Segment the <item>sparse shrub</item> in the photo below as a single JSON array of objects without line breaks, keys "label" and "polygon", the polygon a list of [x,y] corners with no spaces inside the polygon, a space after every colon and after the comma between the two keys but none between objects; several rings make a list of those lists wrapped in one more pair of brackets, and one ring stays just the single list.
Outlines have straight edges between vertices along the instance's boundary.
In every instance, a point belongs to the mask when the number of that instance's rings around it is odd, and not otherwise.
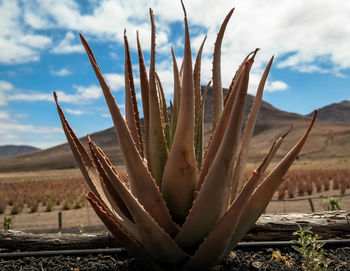
[{"label": "sparse shrub", "polygon": [[13,203],[11,210],[11,215],[15,215],[19,214],[22,210],[23,209],[23,205],[19,203]]},{"label": "sparse shrub", "polygon": [[80,220],[79,222],[78,226],[78,230],[79,234],[83,234],[85,230],[85,227],[83,223],[82,224]]},{"label": "sparse shrub", "polygon": [[54,206],[54,202],[52,200],[48,200],[47,202],[46,200],[45,206],[45,210],[46,212],[50,212],[52,211]]},{"label": "sparse shrub", "polygon": [[347,186],[347,182],[346,182],[345,178],[341,178],[343,179],[340,179],[340,194],[343,195],[346,193]]},{"label": "sparse shrub", "polygon": [[4,231],[6,232],[12,228],[12,217],[10,216],[5,216],[4,219],[3,228],[4,226]]},{"label": "sparse shrub", "polygon": [[15,198],[11,198],[13,197],[9,198],[8,203],[9,206],[13,206],[15,202]]},{"label": "sparse shrub", "polygon": [[277,195],[278,200],[282,200],[284,198],[286,189],[287,187],[287,182],[284,180],[283,180],[279,187],[277,193],[278,191],[278,197]]},{"label": "sparse shrub", "polygon": [[333,180],[333,190],[339,190],[339,181],[336,175],[335,177],[334,175]]},{"label": "sparse shrub", "polygon": [[329,211],[332,211],[341,210],[340,202],[340,198],[336,197],[330,197],[328,198],[324,201],[325,205],[325,209]]},{"label": "sparse shrub", "polygon": [[302,179],[298,179],[297,184],[298,195],[301,196],[303,196],[305,191],[305,189],[304,180]]},{"label": "sparse shrub", "polygon": [[8,204],[7,200],[4,196],[3,193],[0,192],[0,214],[4,213]]},{"label": "sparse shrub", "polygon": [[323,184],[324,188],[325,191],[329,191],[330,187],[330,181],[331,179],[327,177],[326,176],[323,180]]},{"label": "sparse shrub", "polygon": [[302,228],[299,224],[298,226],[300,229],[292,234],[298,236],[298,240],[292,240],[297,245],[291,246],[302,255],[302,269],[305,271],[326,271],[329,263],[324,257],[324,253],[322,247],[324,244],[317,241],[322,238],[316,234],[314,236],[312,230],[311,232],[311,227]]},{"label": "sparse shrub", "polygon": [[313,191],[313,184],[309,175],[307,175],[305,184],[306,188],[305,188],[308,195],[311,195]]},{"label": "sparse shrub", "polygon": [[30,213],[35,213],[38,209],[39,203],[36,201],[32,201],[34,202],[30,203],[29,208],[30,206]]},{"label": "sparse shrub", "polygon": [[7,206],[7,202],[3,201],[0,200],[0,214],[3,214],[5,211]]},{"label": "sparse shrub", "polygon": [[74,204],[74,209],[78,209],[82,208],[84,204],[84,200],[80,198],[79,198],[75,200],[74,199],[73,206]]},{"label": "sparse shrub", "polygon": [[66,199],[63,201],[62,208],[62,210],[69,210],[71,206],[71,204],[70,200]]},{"label": "sparse shrub", "polygon": [[320,176],[315,176],[315,180],[316,192],[319,193],[322,191],[322,182],[320,178]]},{"label": "sparse shrub", "polygon": [[288,180],[287,190],[289,199],[290,198],[294,198],[296,191],[296,183],[294,179],[290,178]]}]

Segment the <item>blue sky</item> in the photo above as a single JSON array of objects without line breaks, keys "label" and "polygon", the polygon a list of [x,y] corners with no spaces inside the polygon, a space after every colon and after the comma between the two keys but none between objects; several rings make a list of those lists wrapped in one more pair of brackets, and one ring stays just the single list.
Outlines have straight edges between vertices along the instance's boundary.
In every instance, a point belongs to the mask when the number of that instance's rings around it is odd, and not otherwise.
[{"label": "blue sky", "polygon": [[[100,1],[96,0],[0,0],[0,130],[1,144],[25,144],[44,148],[65,142],[51,92],[57,91],[61,106],[76,133],[80,136],[111,127],[112,123],[97,81],[78,37],[79,31],[85,36],[89,43],[121,109],[124,105],[124,83],[123,72],[124,62],[123,33],[126,28],[131,49],[136,87],[138,88],[138,65],[136,47],[136,31],[138,29],[146,60],[149,64],[150,30],[148,7],[152,7],[156,16],[157,32],[157,71],[161,79],[168,99],[172,98],[172,64],[169,49],[174,46],[179,64],[183,54],[183,15],[179,1],[109,0]],[[256,58],[250,79],[249,92],[254,95],[261,73],[271,56],[275,54],[275,61],[265,89],[264,100],[283,110],[307,115],[314,109],[336,102],[350,99],[350,0],[323,1],[317,0],[276,0],[264,1],[254,0],[238,1],[216,0],[190,0],[185,2],[189,19],[193,55],[195,56],[204,35],[208,35],[203,54],[202,65],[202,85],[210,81],[213,45],[220,25],[229,10],[234,7],[235,11],[227,27],[222,46],[222,72],[223,86],[227,88],[236,69],[246,54],[258,47],[262,49]]]}]

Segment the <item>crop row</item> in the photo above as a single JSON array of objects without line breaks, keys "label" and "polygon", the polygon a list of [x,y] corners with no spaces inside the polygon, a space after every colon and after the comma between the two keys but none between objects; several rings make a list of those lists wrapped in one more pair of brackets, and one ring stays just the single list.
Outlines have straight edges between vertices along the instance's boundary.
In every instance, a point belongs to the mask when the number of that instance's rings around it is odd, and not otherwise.
[{"label": "crop row", "polygon": [[79,178],[72,178],[72,179],[37,181],[25,181],[5,183],[0,183],[0,213],[4,212],[7,206],[11,206],[11,213],[16,214],[22,211],[25,206],[29,207],[29,212],[36,212],[40,204],[44,205],[46,211],[51,211],[55,205],[61,205],[63,209],[68,209],[72,207],[76,208],[81,207],[84,202],[84,195],[88,192],[88,188],[83,179]]},{"label": "crop row", "polygon": [[312,170],[292,170],[288,172],[280,186],[277,191],[277,198],[282,199],[288,196],[290,198],[297,196],[311,195],[317,193],[321,193],[325,191],[338,190],[339,194],[343,195],[347,192],[345,191],[350,188],[350,170],[346,169],[334,169],[330,170],[318,169],[314,169]]},{"label": "crop row", "polygon": [[[51,211],[55,205],[60,205],[62,210],[66,210],[72,208],[79,208],[85,203],[84,196],[89,190],[83,179],[79,178],[71,178],[71,179],[31,181],[24,181],[5,183],[0,183],[0,213],[4,212],[7,206],[11,206],[11,214],[18,214],[26,205],[29,209],[29,212],[36,212],[40,204],[44,205],[46,211]],[[311,170],[291,170],[288,172],[276,193],[278,199],[283,199],[287,197],[292,198],[296,196],[312,195],[313,194],[331,190],[339,190],[339,194],[345,194],[347,189],[350,189],[350,169],[334,169],[330,170],[316,169]]]}]

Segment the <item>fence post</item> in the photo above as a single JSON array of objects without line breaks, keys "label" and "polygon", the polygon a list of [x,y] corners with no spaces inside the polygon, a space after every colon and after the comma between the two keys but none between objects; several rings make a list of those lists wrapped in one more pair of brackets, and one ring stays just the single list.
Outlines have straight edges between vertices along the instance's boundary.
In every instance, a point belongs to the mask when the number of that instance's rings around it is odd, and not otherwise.
[{"label": "fence post", "polygon": [[310,206],[312,212],[315,212],[312,200],[313,199],[309,198],[308,199]]},{"label": "fence post", "polygon": [[63,231],[62,230],[62,213],[60,210],[58,213],[58,222],[59,232]]}]

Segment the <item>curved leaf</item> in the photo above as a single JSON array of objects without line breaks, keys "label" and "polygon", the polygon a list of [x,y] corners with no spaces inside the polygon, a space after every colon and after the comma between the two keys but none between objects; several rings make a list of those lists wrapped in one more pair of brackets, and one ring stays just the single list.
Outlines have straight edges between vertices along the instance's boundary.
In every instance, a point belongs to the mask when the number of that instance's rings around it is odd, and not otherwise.
[{"label": "curved leaf", "polygon": [[237,93],[240,88],[243,74],[249,75],[249,70],[242,71],[244,66],[242,62],[242,64],[237,72],[237,78],[232,86],[232,90],[228,99],[228,101],[225,107],[222,115],[216,128],[213,132],[208,144],[205,154],[197,188],[197,190],[200,190],[201,186],[216,155],[225,133],[229,120],[230,116],[236,97]]},{"label": "curved leaf", "polygon": [[159,77],[157,73],[155,73],[156,77],[156,81],[158,88],[159,95],[161,108],[162,113],[163,125],[163,129],[167,147],[168,149],[169,150],[171,146],[171,141],[170,126],[168,117],[168,113],[166,101],[162,85]]},{"label": "curved leaf", "polygon": [[197,169],[194,150],[194,92],[193,81],[192,60],[189,33],[185,9],[184,8],[185,18],[185,37],[184,60],[184,67],[179,114],[178,122],[169,156],[166,164],[164,170],[162,188],[162,193],[173,218],[179,222],[183,221],[192,205],[194,192],[197,182]]},{"label": "curved leaf", "polygon": [[130,132],[110,90],[103,77],[90,48],[81,34],[81,38],[95,72],[100,84],[110,111],[123,155],[129,178],[130,189],[144,207],[150,214],[167,232],[172,233],[177,232],[177,228],[172,220],[168,210],[157,186],[155,182],[139,154],[139,153],[133,142]]},{"label": "curved leaf", "polygon": [[137,39],[138,55],[139,63],[140,85],[141,93],[143,112],[144,119],[145,139],[145,143],[146,141],[145,148],[145,155],[148,161],[150,160],[149,147],[149,143],[148,145],[150,135],[149,134],[149,84],[146,67],[140,42],[139,39],[139,34],[137,30]]},{"label": "curved leaf", "polygon": [[290,150],[273,170],[269,174],[261,183],[256,189],[252,195],[245,209],[238,225],[237,230],[235,236],[231,239],[230,246],[231,249],[251,227],[257,220],[265,209],[281,182],[284,175],[287,171],[299,153],[310,133],[317,116],[317,110],[315,110],[311,121],[307,130],[303,136],[295,146]]},{"label": "curved leaf", "polygon": [[261,105],[264,87],[273,61],[273,56],[269,62],[264,72],[260,81],[252,107],[246,123],[243,135],[239,153],[238,158],[235,164],[233,175],[231,178],[231,199],[233,200],[240,188],[242,184],[244,171],[245,167],[249,148],[255,125]]},{"label": "curved leaf", "polygon": [[213,59],[213,67],[212,71],[213,73],[212,77],[213,85],[213,100],[214,98],[213,107],[213,130],[215,129],[220,118],[223,110],[223,92],[222,88],[221,69],[221,47],[222,41],[227,24],[233,13],[234,9],[231,9],[225,18],[219,30],[215,44]]},{"label": "curved leaf", "polygon": [[98,216],[106,226],[108,229],[123,247],[147,268],[151,270],[158,271],[164,271],[149,255],[143,247],[126,232],[123,229],[108,211],[108,210],[99,199],[95,196],[93,192],[91,192],[86,195],[87,199]]},{"label": "curved leaf", "polygon": [[203,268],[206,266],[211,266],[221,261],[231,249],[230,245],[230,241],[236,230],[236,228],[241,218],[244,209],[247,205],[252,193],[256,187],[270,162],[272,158],[280,146],[284,138],[290,130],[284,134],[284,135],[274,142],[269,152],[257,170],[256,169],[245,184],[235,200],[223,217],[220,220],[214,228],[204,240],[188,263],[188,267],[191,269],[198,269]]},{"label": "curved leaf", "polygon": [[66,119],[62,110],[58,103],[56,93],[54,93],[54,96],[62,126],[72,151],[80,167],[82,173],[91,191],[105,204],[108,209],[122,226],[131,234],[137,239],[138,234],[136,230],[135,225],[120,211],[118,206],[116,206],[111,202],[109,200],[109,196],[103,186],[101,182],[100,175],[98,169],[90,157],[85,148],[70,126]]},{"label": "curved leaf", "polygon": [[160,188],[162,185],[162,178],[165,164],[167,160],[168,151],[167,150],[165,139],[163,131],[163,125],[162,121],[160,108],[158,100],[156,87],[155,62],[155,37],[156,39],[155,30],[155,26],[154,17],[152,9],[150,9],[150,17],[152,26],[151,47],[151,57],[149,75],[149,124],[150,134],[149,141],[147,142],[150,155],[149,158],[148,163],[151,173],[157,184]]},{"label": "curved leaf", "polygon": [[211,84],[211,79],[206,86],[204,90],[203,95],[201,98],[201,100],[198,108],[198,112],[196,113],[195,126],[195,137],[194,142],[197,165],[198,170],[201,170],[202,164],[203,148],[204,132],[203,128],[204,124],[204,108],[206,96],[209,88]]},{"label": "curved leaf", "polygon": [[126,31],[124,31],[124,36],[125,58],[125,77],[124,75],[125,81],[125,109],[126,121],[132,137],[141,156],[143,157],[143,144],[142,131],[140,122],[135,90],[130,53],[128,42],[126,34]]},{"label": "curved leaf", "polygon": [[176,130],[178,118],[179,109],[181,98],[181,87],[182,89],[181,82],[181,77],[178,68],[174,51],[173,47],[171,47],[172,56],[173,62],[174,85],[173,108],[171,116],[172,116],[171,129],[171,139],[173,140],[174,135]]},{"label": "curved leaf", "polygon": [[[194,203],[192,208],[184,224],[175,239],[178,244],[182,247],[192,247],[201,242],[227,210],[230,198],[230,170],[232,170],[232,160],[236,152],[241,131],[241,125],[243,118],[249,78],[249,72],[245,72],[243,77],[241,86],[237,94],[234,105],[231,112],[229,122],[225,133],[217,153]],[[244,66],[244,70],[249,70],[250,63],[247,61]]]},{"label": "curved leaf", "polygon": [[181,250],[170,236],[159,225],[148,213],[142,206],[125,185],[113,171],[109,166],[102,152],[93,145],[94,152],[109,176],[112,180],[112,184],[123,200],[131,214],[139,231],[143,245],[150,254],[157,260],[161,262],[180,263],[184,261],[188,256]]}]

